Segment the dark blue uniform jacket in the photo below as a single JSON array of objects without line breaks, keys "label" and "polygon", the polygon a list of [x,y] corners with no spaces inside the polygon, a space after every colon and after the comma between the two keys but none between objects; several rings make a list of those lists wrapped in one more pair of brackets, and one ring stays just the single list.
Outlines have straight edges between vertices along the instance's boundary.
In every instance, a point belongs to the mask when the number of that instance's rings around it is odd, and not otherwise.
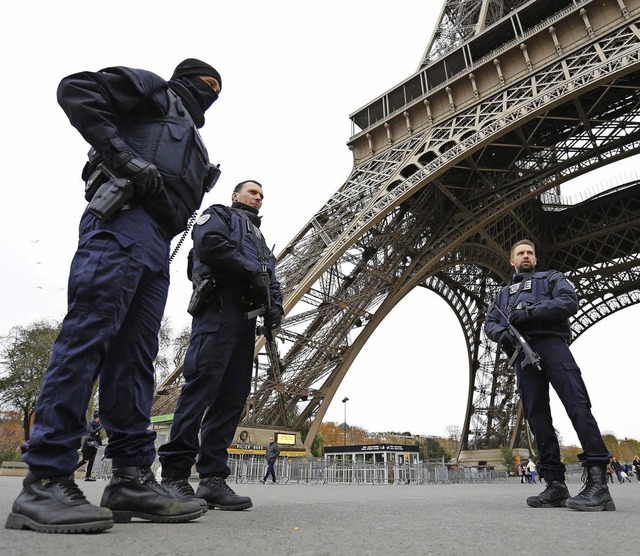
[{"label": "dark blue uniform jacket", "polygon": [[[519,331],[530,338],[556,336],[569,341],[571,337],[569,318],[577,312],[578,302],[574,287],[563,274],[557,271],[548,271],[531,273],[515,273],[511,280],[499,293],[487,312],[484,328],[487,337],[494,341],[499,342],[501,334],[509,327],[506,320],[495,308],[496,303],[507,316],[513,308],[521,302],[527,303],[531,310],[531,319],[518,325]],[[526,280],[521,292],[517,293],[522,280]]]},{"label": "dark blue uniform jacket", "polygon": [[58,101],[72,124],[95,151],[83,174],[83,180],[103,159],[108,161],[117,153],[127,151],[155,165],[161,171],[166,190],[161,196],[144,202],[143,207],[162,227],[169,238],[184,230],[191,214],[198,209],[204,196],[206,176],[210,166],[207,152],[194,123],[179,97],[172,92],[164,79],[149,71],[123,67],[114,67],[95,72],[82,72],[63,78],[58,89]]},{"label": "dark blue uniform jacket", "polygon": [[[248,294],[252,277],[261,270],[261,257],[251,236],[255,233],[238,213],[243,209],[226,207],[222,205],[213,205],[202,213],[193,229],[194,248],[193,253],[193,269],[197,269],[202,265],[206,265],[215,279],[217,285],[221,291],[227,292],[239,298]],[[275,256],[266,248],[271,304],[282,308],[282,298],[279,285],[275,273]],[[260,218],[256,215],[249,213],[252,222],[257,229],[260,225]],[[261,243],[266,247],[264,238],[258,238]],[[206,320],[207,314],[206,309],[201,320]],[[194,326],[200,317],[194,319]]]}]

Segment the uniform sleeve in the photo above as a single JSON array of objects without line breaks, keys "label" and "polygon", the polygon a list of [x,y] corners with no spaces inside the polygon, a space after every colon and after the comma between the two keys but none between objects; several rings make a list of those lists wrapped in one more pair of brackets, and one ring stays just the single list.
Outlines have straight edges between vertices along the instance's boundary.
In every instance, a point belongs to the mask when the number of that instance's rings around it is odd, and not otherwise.
[{"label": "uniform sleeve", "polygon": [[107,160],[122,151],[133,151],[129,145],[125,143],[119,135],[119,123],[126,114],[139,108],[145,99],[139,95],[127,77],[103,72],[82,72],[66,77],[60,82],[57,92],[58,101],[71,123],[91,146]]},{"label": "uniform sleeve", "polygon": [[210,216],[203,224],[196,224],[194,231],[194,248],[195,254],[199,261],[211,268],[215,276],[226,282],[237,280],[248,283],[256,272],[260,271],[259,265],[243,256],[235,244],[231,241],[228,225],[214,209],[209,213],[204,213]]},{"label": "uniform sleeve", "polygon": [[485,317],[484,330],[488,338],[495,342],[499,342],[501,334],[508,329],[508,324],[505,318],[500,313],[496,307],[496,303],[500,302],[499,295],[490,305]]},{"label": "uniform sleeve", "polygon": [[561,272],[555,272],[549,278],[550,298],[539,301],[531,308],[531,315],[533,319],[540,322],[549,321],[562,321],[568,319],[578,311],[578,302],[577,295],[573,286]]}]

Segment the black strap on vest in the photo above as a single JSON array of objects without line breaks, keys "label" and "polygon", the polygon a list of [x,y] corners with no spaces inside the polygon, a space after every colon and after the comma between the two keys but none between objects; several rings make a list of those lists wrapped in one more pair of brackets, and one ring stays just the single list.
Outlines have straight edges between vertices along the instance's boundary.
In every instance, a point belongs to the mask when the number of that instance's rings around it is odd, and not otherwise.
[{"label": "black strap on vest", "polygon": [[245,221],[247,225],[247,231],[250,235],[252,241],[257,249],[259,258],[260,258],[263,266],[263,270],[266,270],[266,266],[271,255],[271,251],[267,246],[263,235],[260,230],[251,220],[244,210],[231,208],[232,212],[233,211]]},{"label": "black strap on vest", "polygon": [[[507,303],[507,314],[509,314],[515,305],[517,301],[519,296],[522,291],[527,280],[528,279],[532,280],[533,272],[527,278],[526,273],[523,278],[516,292],[513,297],[513,301],[510,302],[509,299],[510,296],[508,296]],[[533,288],[533,283],[532,286]]]}]

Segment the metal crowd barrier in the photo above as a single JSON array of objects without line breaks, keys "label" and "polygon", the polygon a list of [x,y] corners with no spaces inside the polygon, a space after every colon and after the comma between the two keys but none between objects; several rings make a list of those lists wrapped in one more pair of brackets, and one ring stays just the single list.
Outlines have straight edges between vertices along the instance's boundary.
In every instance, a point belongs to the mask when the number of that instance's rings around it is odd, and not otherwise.
[{"label": "metal crowd barrier", "polygon": [[[274,464],[278,484],[331,484],[410,485],[466,483],[486,483],[505,482],[508,477],[507,472],[473,467],[465,467],[451,468],[441,463],[422,463],[417,465],[359,462],[350,463],[326,461],[318,458],[282,457]],[[263,478],[266,471],[266,463],[263,456],[236,454],[230,454],[228,461],[231,473],[226,481],[238,483],[254,483]],[[104,446],[99,446],[93,469],[93,476],[99,479],[111,479],[111,460],[104,458]],[[157,474],[159,467],[159,462],[157,458],[151,469]],[[194,467],[191,478],[198,478]]]},{"label": "metal crowd barrier", "polygon": [[[302,484],[368,484],[375,485],[390,484],[395,485],[505,482],[508,477],[508,472],[472,467],[453,469],[441,463],[424,463],[417,465],[405,465],[401,464],[357,462],[352,463],[330,462],[316,458],[280,458],[275,466],[276,476],[279,484],[297,483]],[[229,458],[231,474],[227,480],[231,482],[242,483],[256,482],[264,476],[266,469],[265,459],[261,456],[232,454]]]}]

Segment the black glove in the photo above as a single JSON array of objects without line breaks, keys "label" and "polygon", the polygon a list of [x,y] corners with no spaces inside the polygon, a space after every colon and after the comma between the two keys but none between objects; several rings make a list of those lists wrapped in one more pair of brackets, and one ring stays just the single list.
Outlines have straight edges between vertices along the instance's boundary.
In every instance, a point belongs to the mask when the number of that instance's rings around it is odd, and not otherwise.
[{"label": "black glove", "polygon": [[252,276],[250,284],[250,294],[251,298],[255,303],[260,304],[266,304],[269,296],[269,289],[267,284],[261,272],[257,272]]},{"label": "black glove", "polygon": [[532,311],[530,307],[522,307],[524,308],[519,308],[512,311],[509,316],[509,321],[512,325],[517,326],[522,323],[529,321],[533,318],[532,315]]},{"label": "black glove", "polygon": [[156,166],[134,156],[129,152],[120,152],[111,159],[111,163],[117,175],[131,178],[134,184],[135,193],[135,197],[141,200],[150,199],[157,196],[164,188],[163,180]]},{"label": "black glove", "polygon": [[268,310],[264,317],[264,322],[266,326],[272,329],[276,329],[281,325],[282,319],[282,312],[279,306],[271,306]]},{"label": "black glove", "polygon": [[503,351],[510,357],[512,356],[515,350],[515,342],[513,336],[509,330],[504,330],[500,335],[499,339],[499,343]]}]

